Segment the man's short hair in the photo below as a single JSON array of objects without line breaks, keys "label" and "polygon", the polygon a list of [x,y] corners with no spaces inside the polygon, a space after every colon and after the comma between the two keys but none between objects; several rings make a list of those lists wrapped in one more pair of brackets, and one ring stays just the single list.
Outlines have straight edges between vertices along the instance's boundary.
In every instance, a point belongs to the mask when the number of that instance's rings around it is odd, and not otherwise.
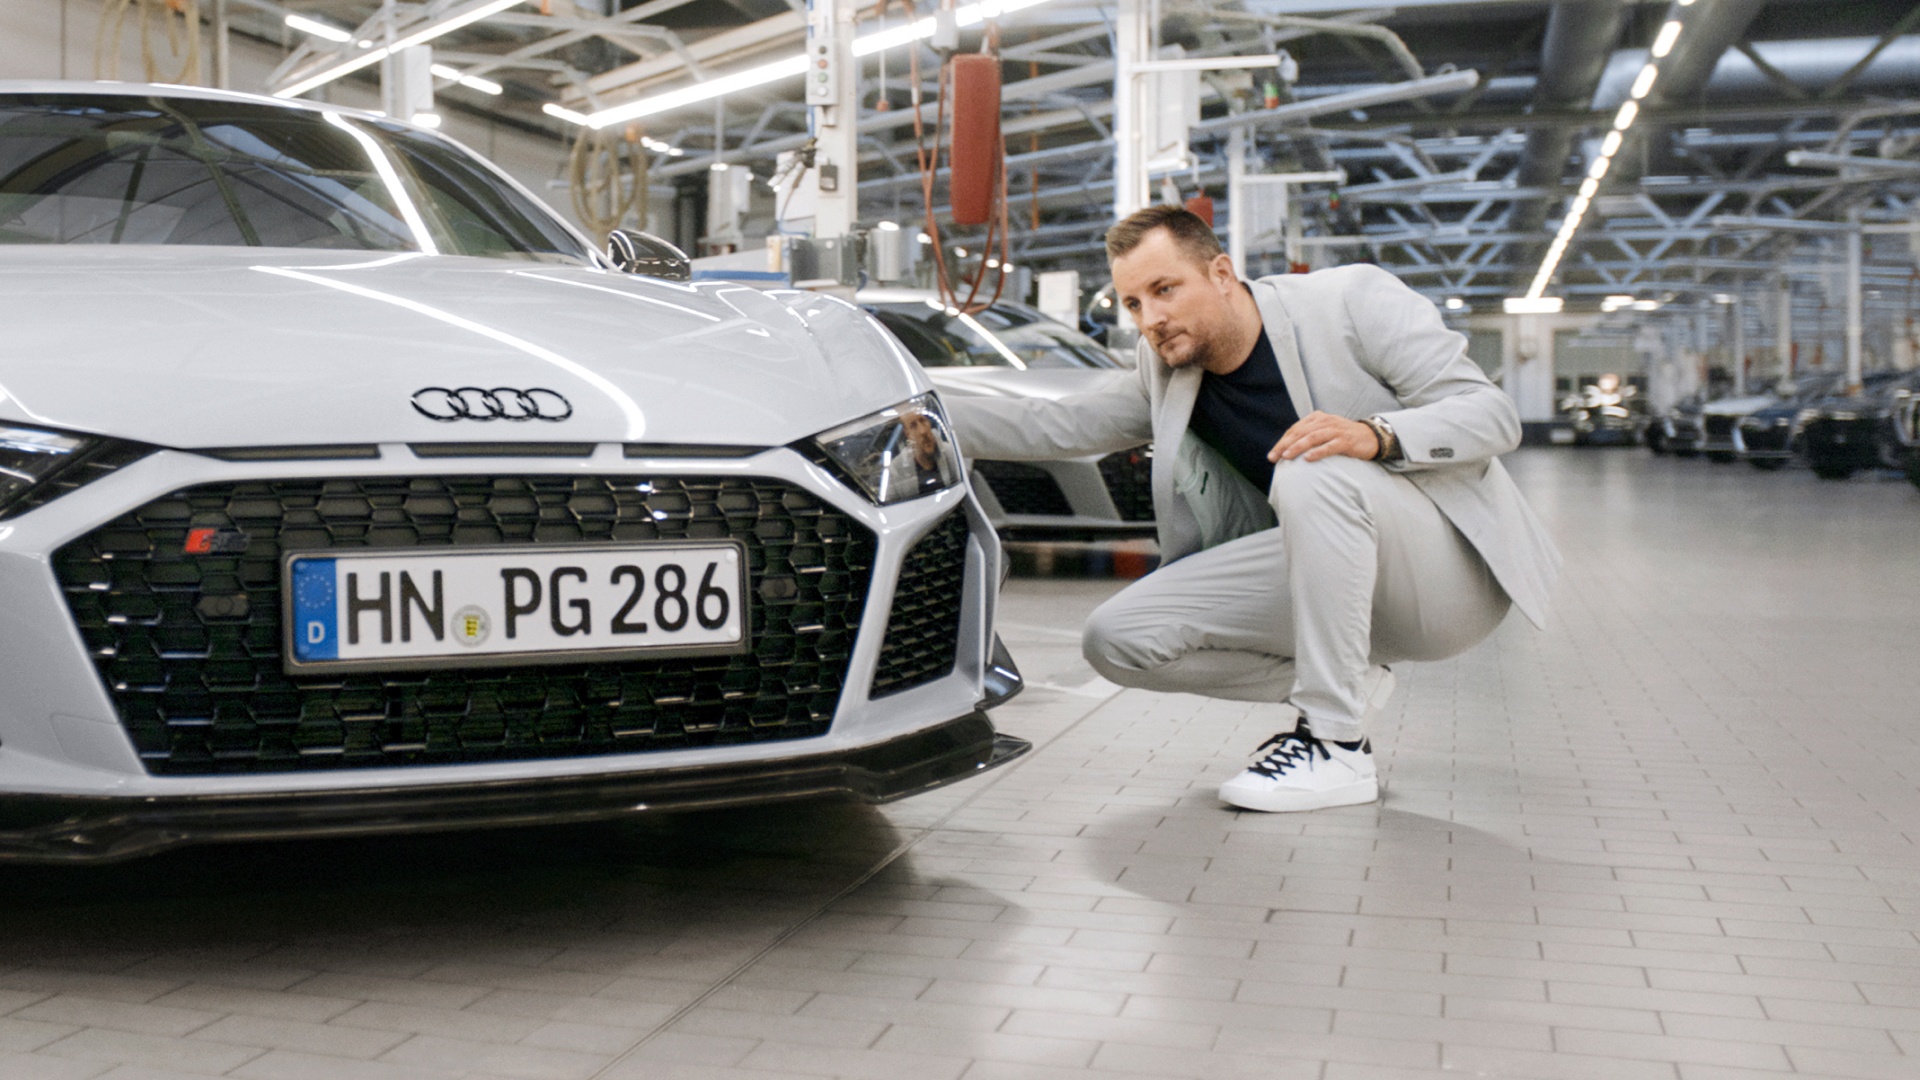
[{"label": "man's short hair", "polygon": [[1105,234],[1105,248],[1110,262],[1132,251],[1155,229],[1167,229],[1180,249],[1196,262],[1205,265],[1224,251],[1212,229],[1202,218],[1181,206],[1164,204],[1151,206],[1135,212],[1108,229]]}]

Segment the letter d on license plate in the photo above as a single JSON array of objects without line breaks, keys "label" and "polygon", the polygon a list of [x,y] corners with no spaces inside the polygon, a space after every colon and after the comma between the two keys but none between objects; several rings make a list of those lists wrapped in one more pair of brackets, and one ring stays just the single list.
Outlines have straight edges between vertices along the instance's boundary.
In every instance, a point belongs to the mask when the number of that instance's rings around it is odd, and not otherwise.
[{"label": "letter d on license plate", "polygon": [[288,670],[369,670],[586,661],[741,652],[748,648],[745,550],[736,543],[724,542],[586,547],[531,547],[291,554],[284,561],[285,662]]}]

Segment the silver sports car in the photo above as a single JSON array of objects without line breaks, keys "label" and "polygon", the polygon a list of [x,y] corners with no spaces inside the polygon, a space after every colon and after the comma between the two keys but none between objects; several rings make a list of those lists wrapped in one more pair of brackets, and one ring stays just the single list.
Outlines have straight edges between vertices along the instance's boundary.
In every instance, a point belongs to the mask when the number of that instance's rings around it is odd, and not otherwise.
[{"label": "silver sports car", "polygon": [[[899,289],[867,289],[857,295],[858,302],[899,339],[926,369],[945,395],[1054,398],[1100,388],[1115,378],[1133,378],[1120,359],[1090,338],[1022,304],[1002,300],[973,315],[945,306],[933,292]],[[974,489],[992,522],[1009,538],[1107,538],[1155,534],[1150,485],[1152,446],[1145,445],[1105,455],[1039,462],[971,461]]]},{"label": "silver sports car", "polygon": [[991,629],[1001,550],[949,439],[938,394],[919,366],[854,305],[811,293],[675,283],[626,273],[522,188],[443,135],[341,108],[174,87],[0,82],[0,590],[0,858],[110,859],[182,842],[582,820],[646,810],[837,794],[887,800],[978,773],[1025,748],[995,731],[984,711],[1018,687]]}]

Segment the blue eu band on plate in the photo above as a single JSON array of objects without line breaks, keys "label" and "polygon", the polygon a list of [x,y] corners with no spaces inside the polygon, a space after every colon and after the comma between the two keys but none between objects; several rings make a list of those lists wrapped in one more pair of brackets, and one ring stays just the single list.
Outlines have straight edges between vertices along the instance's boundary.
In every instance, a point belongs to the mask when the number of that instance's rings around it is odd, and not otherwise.
[{"label": "blue eu band on plate", "polygon": [[370,670],[393,663],[465,665],[572,659],[585,661],[743,651],[746,647],[745,560],[737,543],[707,543],[465,550],[443,549],[430,552],[289,555],[285,577],[289,669]]}]

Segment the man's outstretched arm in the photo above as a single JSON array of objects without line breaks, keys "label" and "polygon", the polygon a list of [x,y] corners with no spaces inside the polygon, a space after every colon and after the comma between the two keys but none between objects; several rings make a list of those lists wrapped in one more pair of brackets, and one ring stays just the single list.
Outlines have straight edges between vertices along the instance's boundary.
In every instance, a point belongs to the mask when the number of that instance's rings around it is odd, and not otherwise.
[{"label": "man's outstretched arm", "polygon": [[1049,400],[1026,398],[947,397],[943,400],[963,453],[969,458],[991,460],[1047,460],[1110,452],[1140,445],[1152,438],[1150,409],[1144,386],[1137,378],[1116,378],[1108,389]]}]

